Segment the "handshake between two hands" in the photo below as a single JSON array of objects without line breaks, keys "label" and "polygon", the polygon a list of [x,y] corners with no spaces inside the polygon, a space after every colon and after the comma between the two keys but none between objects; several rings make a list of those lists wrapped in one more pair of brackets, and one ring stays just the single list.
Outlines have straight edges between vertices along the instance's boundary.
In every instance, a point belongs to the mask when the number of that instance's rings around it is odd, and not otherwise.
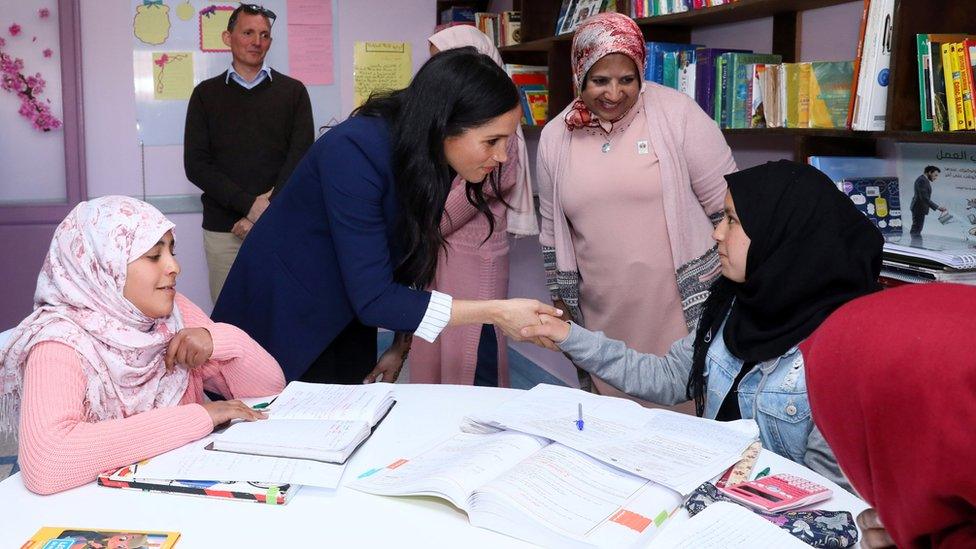
[{"label": "handshake between two hands", "polygon": [[569,316],[563,312],[567,309],[561,302],[557,302],[555,306],[550,306],[531,299],[508,299],[500,302],[500,311],[494,324],[509,337],[517,341],[528,341],[544,348],[559,352],[558,343],[564,341],[570,333],[570,324],[562,319]]}]

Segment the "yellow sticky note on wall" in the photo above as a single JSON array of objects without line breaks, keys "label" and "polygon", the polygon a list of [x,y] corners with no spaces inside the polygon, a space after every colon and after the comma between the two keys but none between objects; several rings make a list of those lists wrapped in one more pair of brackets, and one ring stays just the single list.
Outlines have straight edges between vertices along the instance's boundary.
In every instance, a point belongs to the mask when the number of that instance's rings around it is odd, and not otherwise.
[{"label": "yellow sticky note on wall", "polygon": [[403,89],[409,85],[412,75],[411,44],[402,42],[356,42],[354,46],[354,102],[356,107],[360,106],[373,92]]},{"label": "yellow sticky note on wall", "polygon": [[227,25],[229,21],[231,14],[235,8],[231,6],[221,6],[211,5],[200,10],[199,15],[199,42],[201,51],[208,52],[223,52],[230,51],[230,48],[224,44],[222,37],[222,33],[227,30]]},{"label": "yellow sticky note on wall", "polygon": [[188,100],[193,90],[193,52],[160,52],[153,54],[153,72],[154,100]]}]

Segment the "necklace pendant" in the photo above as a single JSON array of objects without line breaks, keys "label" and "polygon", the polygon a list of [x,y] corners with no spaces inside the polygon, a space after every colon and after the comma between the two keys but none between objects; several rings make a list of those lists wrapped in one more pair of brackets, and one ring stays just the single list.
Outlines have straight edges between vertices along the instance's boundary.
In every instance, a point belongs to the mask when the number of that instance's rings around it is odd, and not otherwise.
[{"label": "necklace pendant", "polygon": [[602,151],[603,153],[607,153],[609,152],[611,148],[611,144],[609,142],[602,144]]}]

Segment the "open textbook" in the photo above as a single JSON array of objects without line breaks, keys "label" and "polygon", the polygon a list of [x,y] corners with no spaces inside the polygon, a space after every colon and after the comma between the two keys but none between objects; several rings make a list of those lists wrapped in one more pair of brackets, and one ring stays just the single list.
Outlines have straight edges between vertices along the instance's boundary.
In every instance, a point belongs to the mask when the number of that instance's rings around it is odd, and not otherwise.
[{"label": "open textbook", "polygon": [[269,416],[267,420],[235,423],[214,438],[213,450],[269,456],[308,459],[337,463],[344,463],[355,449],[370,435],[372,429],[385,415],[394,404],[392,385],[387,383],[350,386],[291,382],[266,410]]},{"label": "open textbook", "polygon": [[[461,430],[472,432],[489,432],[501,429],[514,430],[552,440],[608,464],[686,495],[703,483],[717,476],[741,459],[743,451],[758,438],[758,428],[754,421],[719,422],[660,409],[646,409],[629,400],[596,395],[569,388],[541,384],[487,413],[467,416]],[[579,405],[582,405],[585,428],[579,431],[576,424]]]},{"label": "open textbook", "polygon": [[809,549],[809,545],[791,535],[786,531],[742,506],[727,502],[715,502],[687,521],[672,524],[655,540],[654,547],[664,549],[698,549],[708,547],[721,547],[725,549]]},{"label": "open textbook", "polygon": [[367,493],[396,496],[429,495],[445,499],[467,513],[471,524],[544,546],[573,547],[622,547],[641,546],[657,532],[683,500],[679,494],[640,477],[619,470],[565,446],[523,433],[504,431],[490,434],[459,433],[412,458],[399,459],[385,466],[368,471],[348,486]]}]

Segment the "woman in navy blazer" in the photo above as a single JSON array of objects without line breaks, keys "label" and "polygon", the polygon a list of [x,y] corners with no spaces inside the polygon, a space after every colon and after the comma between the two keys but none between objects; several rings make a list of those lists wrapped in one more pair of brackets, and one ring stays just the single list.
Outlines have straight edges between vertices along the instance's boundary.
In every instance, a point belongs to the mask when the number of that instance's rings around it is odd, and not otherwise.
[{"label": "woman in navy blazer", "polygon": [[[360,384],[376,364],[376,326],[433,341],[446,325],[493,323],[517,340],[519,328],[539,322],[538,313],[560,314],[554,309],[535,300],[465,301],[423,290],[432,280],[442,239],[439,229],[444,204],[455,174],[468,180],[468,198],[493,223],[482,186],[490,184],[498,197],[498,167],[505,161],[507,144],[521,118],[517,91],[508,76],[491,59],[468,47],[435,54],[420,70],[407,89],[372,97],[347,120],[333,128],[313,145],[244,242],[213,311],[213,319],[239,326],[277,358],[289,380]],[[395,379],[399,365],[384,371],[384,381]]]}]

